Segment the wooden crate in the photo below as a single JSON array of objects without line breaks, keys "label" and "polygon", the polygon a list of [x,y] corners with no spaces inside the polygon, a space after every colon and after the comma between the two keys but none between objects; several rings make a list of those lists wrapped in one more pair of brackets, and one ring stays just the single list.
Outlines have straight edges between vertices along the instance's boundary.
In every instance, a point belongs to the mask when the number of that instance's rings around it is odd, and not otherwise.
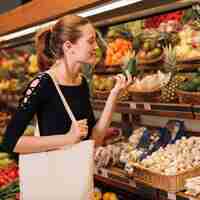
[{"label": "wooden crate", "polygon": [[178,192],[183,190],[184,188],[185,180],[192,177],[199,176],[200,174],[200,167],[189,170],[185,172],[180,173],[177,175],[170,176],[166,175],[164,175],[154,172],[150,171],[150,170],[143,167],[137,165],[137,166],[134,167],[133,178],[136,181],[141,182],[150,186],[153,187],[169,192]]}]

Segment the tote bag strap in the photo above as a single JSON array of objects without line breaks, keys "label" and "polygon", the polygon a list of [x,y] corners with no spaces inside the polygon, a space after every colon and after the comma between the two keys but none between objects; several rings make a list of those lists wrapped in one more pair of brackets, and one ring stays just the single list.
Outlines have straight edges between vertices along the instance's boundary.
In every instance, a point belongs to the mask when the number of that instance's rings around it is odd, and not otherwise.
[{"label": "tote bag strap", "polygon": [[[52,69],[49,70],[45,72],[48,73],[50,76],[55,86],[60,97],[65,108],[65,109],[69,115],[70,118],[73,123],[76,123],[76,119],[74,115],[69,106],[69,105],[66,100],[61,91],[57,81],[55,77],[54,72]],[[40,136],[40,132],[39,127],[37,115],[35,115],[35,127],[34,136]]]},{"label": "tote bag strap", "polygon": [[34,136],[40,137],[38,136],[40,136],[40,132],[39,127],[37,115],[35,115],[35,125]]},{"label": "tote bag strap", "polygon": [[52,79],[53,82],[58,92],[64,106],[66,110],[69,115],[70,118],[73,123],[76,123],[76,119],[74,115],[69,106],[69,105],[66,100],[62,92],[61,91],[57,81],[55,77],[54,71],[51,69],[45,72],[48,73]]}]

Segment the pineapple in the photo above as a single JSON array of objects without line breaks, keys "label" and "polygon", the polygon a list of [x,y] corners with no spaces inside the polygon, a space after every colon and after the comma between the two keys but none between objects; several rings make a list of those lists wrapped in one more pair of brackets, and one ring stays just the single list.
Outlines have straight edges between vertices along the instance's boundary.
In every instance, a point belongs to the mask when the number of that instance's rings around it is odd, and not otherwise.
[{"label": "pineapple", "polygon": [[178,98],[176,94],[176,91],[180,84],[184,81],[184,77],[180,75],[177,75],[178,71],[176,64],[176,50],[170,45],[164,48],[165,59],[165,63],[164,67],[166,72],[170,72],[171,74],[171,78],[168,84],[162,88],[161,93],[161,102],[169,103],[172,102],[177,102],[178,100]]}]

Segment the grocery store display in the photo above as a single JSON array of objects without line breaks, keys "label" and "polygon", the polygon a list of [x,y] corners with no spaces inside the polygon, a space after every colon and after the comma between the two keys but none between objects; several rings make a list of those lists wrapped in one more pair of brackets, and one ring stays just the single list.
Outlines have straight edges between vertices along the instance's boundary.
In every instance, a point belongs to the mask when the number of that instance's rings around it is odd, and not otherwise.
[{"label": "grocery store display", "polygon": [[[107,99],[111,90],[114,86],[115,84],[115,80],[114,76],[110,75],[93,75],[91,85],[92,83],[92,92],[94,97],[101,99]],[[120,100],[128,100],[129,96],[129,93],[127,88],[126,90],[122,91],[118,98]]]},{"label": "grocery store display", "polygon": [[[183,26],[182,30],[178,33],[180,38],[180,44],[175,47],[177,54],[177,59],[178,61],[182,61],[193,60],[198,59],[199,55],[199,48],[197,44],[198,44],[197,39],[198,41],[199,34],[199,30],[198,31],[194,29],[191,25],[187,24]],[[195,27],[197,28],[199,29],[199,27]]]},{"label": "grocery store display", "polygon": [[19,198],[20,194],[19,196],[20,189],[19,188],[19,182],[17,181],[15,181],[13,182],[6,187],[0,189],[0,194],[1,200],[20,200]]},{"label": "grocery store display", "polygon": [[200,163],[200,148],[199,150],[200,139],[197,137],[190,137],[189,139],[183,138],[179,140],[174,144],[169,144],[166,148],[162,148],[155,152],[153,154],[142,161],[142,165],[151,170],[168,175],[175,175],[182,172],[198,167]]},{"label": "grocery store display", "polygon": [[169,103],[170,102],[178,102],[178,98],[176,94],[176,92],[178,88],[185,79],[184,76],[178,75],[178,70],[176,65],[177,61],[176,55],[176,51],[170,44],[169,46],[164,48],[165,56],[165,66],[164,64],[165,71],[167,71],[171,73],[171,77],[168,84],[164,87],[162,88],[161,101]]},{"label": "grocery store display", "polygon": [[113,166],[119,163],[121,150],[122,148],[123,142],[122,144],[118,143],[120,144],[112,145],[108,145],[105,147],[99,147],[96,149],[95,156],[96,167],[98,168],[103,167]]},{"label": "grocery store display", "polygon": [[[170,149],[170,156],[171,162],[176,157],[178,158],[182,156],[184,160],[186,158],[182,155],[178,155],[176,150],[172,150],[176,148],[171,145],[173,144],[177,144],[181,143],[183,147],[186,143],[182,144],[181,137],[185,141],[187,136],[183,122],[178,120],[169,120],[164,127],[157,129],[150,129],[146,127],[140,127],[132,131],[131,137],[130,135],[127,142],[126,138],[122,142],[118,142],[112,145],[108,145],[103,147],[98,147],[95,154],[96,167],[99,168],[103,167],[120,166],[120,168],[122,163],[125,170],[130,173],[133,166],[137,163],[146,167],[148,167],[147,163],[151,163],[151,155],[153,162],[157,162],[153,160],[158,160],[155,170],[157,170],[157,165],[163,165],[163,170],[164,170],[166,163],[162,160],[165,156],[164,149]],[[155,166],[149,166],[151,170]],[[168,173],[168,169],[162,173]],[[192,136],[189,140],[193,140]],[[167,162],[169,165],[169,157]],[[192,167],[191,163],[187,163]],[[189,148],[195,148],[193,146]],[[177,170],[181,170],[178,167]],[[158,158],[162,157],[161,160]]]},{"label": "grocery store display", "polygon": [[10,50],[1,50],[0,53],[1,58],[0,59],[0,100],[5,106],[12,107],[16,107],[20,98],[21,93],[22,93],[27,85],[27,84],[39,71],[37,63],[37,59],[36,55],[30,53],[30,54],[24,51],[25,50],[20,50],[18,51],[14,49]]},{"label": "grocery store display", "polygon": [[177,96],[178,96],[179,100],[180,103],[197,104],[197,106],[200,102],[199,94],[200,84],[199,86],[200,81],[200,77],[199,72],[197,73],[193,73],[195,74],[191,76],[187,76],[187,79],[181,84],[176,92]]},{"label": "grocery store display", "polygon": [[141,78],[136,78],[132,85],[128,88],[128,90],[131,95],[133,101],[137,101],[158,102],[160,101],[161,91],[163,87],[167,85],[170,79],[171,75],[170,73],[163,73],[160,71],[159,71],[155,74],[148,74],[143,76],[145,77]]},{"label": "grocery store display", "polygon": [[112,192],[102,192],[99,188],[95,188],[94,193],[94,195],[93,200],[119,200],[119,199],[116,193]]},{"label": "grocery store display", "polygon": [[108,43],[108,45],[106,53],[105,64],[107,67],[115,65],[119,65],[123,63],[123,60],[127,53],[131,52],[132,50],[132,43],[129,41],[125,39],[121,38],[118,38],[113,41]]},{"label": "grocery store display", "polygon": [[161,45],[158,40],[159,35],[158,34],[156,31],[149,30],[145,30],[147,31],[144,31],[142,37],[141,35],[141,40],[142,40],[140,49],[137,55],[138,63],[141,64],[148,64],[155,63],[161,60],[162,60],[163,56],[163,51]]},{"label": "grocery store display", "polygon": [[[187,116],[186,108],[190,109],[192,119],[196,119],[196,111],[193,106],[198,106],[200,102],[200,75],[199,71],[200,47],[199,43],[200,33],[200,9],[194,6],[183,10],[179,10],[157,15],[151,15],[150,17],[118,24],[113,26],[103,27],[101,32],[101,27],[97,30],[98,48],[96,49],[97,61],[96,66],[85,66],[83,72],[87,78],[92,79],[89,83],[92,93],[92,98],[101,99],[106,100],[115,84],[115,80],[114,76],[118,73],[122,73],[126,76],[128,71],[133,77],[134,81],[120,96],[118,101],[126,101],[119,103],[120,110],[131,115],[133,124],[135,128],[129,137],[124,137],[122,131],[116,128],[111,128],[107,133],[103,145],[96,148],[94,158],[97,169],[120,170],[127,175],[126,180],[122,179],[117,179],[129,184],[128,180],[139,174],[146,180],[141,182],[157,188],[157,184],[153,184],[155,177],[162,183],[164,177],[168,179],[170,184],[170,178],[176,178],[178,185],[180,176],[193,170],[195,175],[195,169],[199,174],[200,156],[200,139],[197,137],[188,137],[183,127],[185,122],[174,120],[168,121],[164,127],[149,127],[134,121],[134,117],[146,113],[159,116],[160,110],[164,111],[167,117],[179,117],[179,109],[185,111]],[[27,49],[19,50],[15,49],[9,50],[0,50],[0,101],[5,108],[13,102],[18,102],[21,94],[27,84],[39,71],[37,63],[37,56],[32,52]],[[18,169],[14,160],[6,153],[0,151],[0,199],[4,200],[8,200],[8,198],[19,199]],[[186,194],[194,196],[200,194],[200,177],[187,179],[185,184]],[[115,192],[97,189],[95,188],[93,200],[113,200],[124,199]],[[6,126],[12,114],[5,112],[0,112],[0,144]],[[24,132],[25,135],[33,135],[34,127],[30,124]],[[182,183],[174,189],[175,180],[166,190],[172,187],[174,192],[182,190]],[[171,103],[176,103],[174,107],[175,111],[171,112],[166,105],[170,107]],[[165,187],[158,186],[158,188],[165,190]],[[188,103],[191,107],[183,107]],[[152,172],[153,176],[148,176]],[[150,106],[147,109],[148,102]]]},{"label": "grocery store display", "polygon": [[129,91],[134,92],[149,92],[159,90],[169,82],[171,75],[170,73],[166,74],[161,72],[162,71],[158,71],[156,74],[148,75],[147,75],[143,78],[141,80],[138,78],[137,77],[133,84],[129,87]]},{"label": "grocery store display", "polygon": [[190,195],[193,196],[198,196],[196,195],[200,194],[200,177],[198,176],[196,177],[187,179],[185,185],[186,191],[185,193]]}]

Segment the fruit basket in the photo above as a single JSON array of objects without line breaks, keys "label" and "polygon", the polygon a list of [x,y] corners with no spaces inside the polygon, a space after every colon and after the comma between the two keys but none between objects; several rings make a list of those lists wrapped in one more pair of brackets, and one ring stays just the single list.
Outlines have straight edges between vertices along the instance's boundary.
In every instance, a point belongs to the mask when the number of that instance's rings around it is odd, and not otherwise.
[{"label": "fruit basket", "polygon": [[181,103],[190,104],[198,104],[199,106],[200,102],[200,92],[191,92],[179,90],[177,90],[176,93],[179,99],[180,104]]},{"label": "fruit basket", "polygon": [[102,61],[102,63],[99,63],[95,68],[94,72],[98,74],[99,72],[99,74],[103,73],[104,74],[109,73],[107,74],[112,73],[121,73],[122,71],[121,66],[120,64],[116,65],[118,64],[114,65],[108,65],[110,66],[105,65]]},{"label": "fruit basket", "polygon": [[141,92],[129,91],[130,95],[131,95],[131,99],[134,101],[143,101],[147,102],[145,101],[150,102],[159,102],[161,94],[161,90],[159,88],[158,90],[150,91]]},{"label": "fruit basket", "polygon": [[93,91],[93,97],[99,99],[103,99],[103,100],[107,99],[108,95],[109,97],[110,91],[106,90],[108,91],[94,90]]},{"label": "fruit basket", "polygon": [[[94,90],[93,91],[93,97],[95,98],[104,100],[107,99],[110,93],[110,91],[106,90],[108,91]],[[127,91],[127,90],[123,92],[119,95],[118,100],[119,101],[126,101],[130,100],[130,96],[131,98],[129,91]]]},{"label": "fruit basket", "polygon": [[11,91],[8,91],[4,92],[0,92],[0,102],[4,103],[5,104],[12,103],[16,104],[14,103],[18,104],[18,102],[21,96],[20,95],[18,92]]},{"label": "fruit basket", "polygon": [[186,58],[177,58],[177,62],[180,63],[200,63],[200,56],[194,56],[196,57]]},{"label": "fruit basket", "polygon": [[199,167],[183,172],[180,173],[176,175],[172,175],[170,176],[157,173],[143,167],[139,165],[135,165],[134,168],[133,176],[134,180],[142,182],[153,187],[158,188],[165,191],[172,192],[176,192],[180,191],[184,189],[185,180],[192,177],[199,176],[200,174],[200,172]]},{"label": "fruit basket", "polygon": [[171,75],[170,73],[163,73],[159,71],[158,72],[154,74],[146,75],[142,78],[141,79],[137,78],[135,80],[133,84],[129,86],[129,92],[131,95],[133,101],[143,101],[156,102],[160,101],[161,93],[161,89],[169,82]]},{"label": "fruit basket", "polygon": [[138,60],[138,64],[143,65],[147,64],[151,64],[155,63],[160,62],[163,60],[164,56],[163,52],[161,55],[155,58],[149,59],[143,59],[139,58],[139,55],[137,59]]}]

